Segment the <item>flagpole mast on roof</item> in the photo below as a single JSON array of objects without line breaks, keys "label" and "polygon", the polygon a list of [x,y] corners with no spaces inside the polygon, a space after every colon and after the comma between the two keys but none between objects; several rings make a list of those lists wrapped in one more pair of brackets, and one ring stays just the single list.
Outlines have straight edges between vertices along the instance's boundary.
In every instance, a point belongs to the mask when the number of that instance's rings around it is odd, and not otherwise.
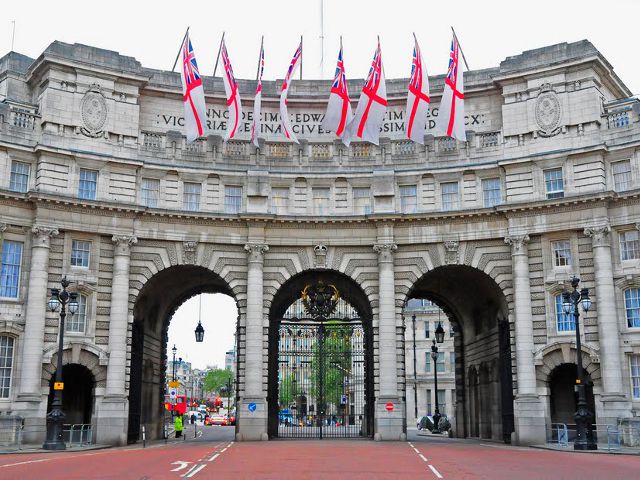
[{"label": "flagpole mast on roof", "polygon": [[303,45],[303,37],[301,34],[300,49],[300,80],[302,80],[303,62],[302,43]]},{"label": "flagpole mast on roof", "polygon": [[213,77],[215,77],[218,65],[220,55],[222,46],[224,40],[225,32],[223,32],[220,42],[215,65],[213,73]]},{"label": "flagpole mast on roof", "polygon": [[182,47],[186,38],[188,34],[190,26],[189,28],[188,26],[182,41],[177,55],[172,69],[172,72],[174,72],[179,58],[180,54],[182,50]]},{"label": "flagpole mast on roof", "polygon": [[467,69],[468,70],[470,70],[463,51],[460,45],[460,43],[453,27],[451,26],[452,31],[457,43],[464,62]]},{"label": "flagpole mast on roof", "polygon": [[262,55],[263,49],[263,44],[264,36],[262,36],[261,39],[261,44],[258,61],[258,65],[256,75],[256,81],[258,81],[261,64]]}]

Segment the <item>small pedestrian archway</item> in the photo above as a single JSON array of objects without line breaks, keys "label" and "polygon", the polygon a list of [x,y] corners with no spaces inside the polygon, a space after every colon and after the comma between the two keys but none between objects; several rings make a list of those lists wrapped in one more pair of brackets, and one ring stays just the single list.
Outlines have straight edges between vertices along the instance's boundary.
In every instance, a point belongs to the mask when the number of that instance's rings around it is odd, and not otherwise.
[{"label": "small pedestrian archway", "polygon": [[[74,363],[70,363],[63,366],[62,371],[62,380],[64,384],[62,408],[65,414],[64,423],[71,425],[91,424],[93,419],[94,407],[95,381],[93,374],[86,366]],[[49,391],[47,412],[51,411],[54,394],[54,383],[56,380],[56,372],[54,372],[49,382]]]},{"label": "small pedestrian archway", "polygon": [[[446,409],[454,417],[450,419],[455,437],[475,437],[509,441],[514,428],[513,417],[513,397],[509,313],[507,298],[501,288],[492,277],[477,268],[458,264],[441,266],[427,272],[412,286],[406,298],[404,311],[405,321],[413,315],[406,307],[409,299],[426,299],[437,305],[445,313],[445,331],[450,331],[453,338],[450,347],[454,355],[444,357],[442,363],[447,365],[443,370],[452,378],[448,383],[439,381],[439,390],[451,388],[455,391],[432,392],[431,399],[442,393],[442,398],[450,398],[453,404]],[[429,383],[433,377],[433,366],[428,369],[416,370],[413,384],[418,385],[421,377],[423,383]],[[425,362],[429,362],[429,350],[422,353]],[[424,405],[432,406],[429,399]],[[408,390],[407,397],[413,394]]]},{"label": "small pedestrian archway", "polygon": [[[195,265],[176,265],[160,271],[150,278],[140,290],[134,305],[131,345],[131,359],[129,400],[128,442],[132,443],[140,439],[141,425],[145,426],[147,439],[162,438],[165,421],[164,396],[166,392],[168,348],[167,343],[169,324],[174,313],[180,305],[193,296],[204,293],[219,293],[231,296],[237,301],[231,288],[219,275],[209,269]],[[215,319],[215,312],[203,312],[203,318]],[[193,323],[183,327],[194,331],[198,319],[194,319]],[[237,338],[238,319],[236,317],[236,340]],[[214,335],[211,330],[208,335]]]},{"label": "small pedestrian archway", "polygon": [[[565,363],[554,368],[549,377],[549,401],[551,422],[569,425],[575,424],[574,416],[577,408],[577,393],[575,389],[577,374],[577,366],[573,363]],[[587,403],[591,412],[596,413],[593,389],[593,383],[589,374],[585,371],[585,390],[587,399]],[[598,423],[594,418],[594,423]]]},{"label": "small pedestrian archway", "polygon": [[[357,283],[343,273],[327,270],[309,270],[292,277],[282,285],[273,298],[269,314],[268,434],[270,438],[340,438],[369,437],[373,435],[374,402],[372,310],[367,296]],[[315,318],[308,306],[311,297],[334,303],[334,308],[326,318]]]}]

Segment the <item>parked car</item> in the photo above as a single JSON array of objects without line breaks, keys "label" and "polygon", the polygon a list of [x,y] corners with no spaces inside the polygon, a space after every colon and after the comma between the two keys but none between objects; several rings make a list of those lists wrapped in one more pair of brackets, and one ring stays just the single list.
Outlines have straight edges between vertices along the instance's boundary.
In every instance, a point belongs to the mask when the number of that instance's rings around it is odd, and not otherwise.
[{"label": "parked car", "polygon": [[226,426],[228,425],[228,421],[226,417],[222,415],[211,415],[206,419],[205,424],[206,425],[215,425]]}]

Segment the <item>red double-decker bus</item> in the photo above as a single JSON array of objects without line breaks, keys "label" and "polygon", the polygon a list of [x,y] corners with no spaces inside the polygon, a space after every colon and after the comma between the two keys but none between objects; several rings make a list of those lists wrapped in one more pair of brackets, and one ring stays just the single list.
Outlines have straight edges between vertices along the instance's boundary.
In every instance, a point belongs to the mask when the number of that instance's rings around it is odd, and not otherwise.
[{"label": "red double-decker bus", "polygon": [[165,395],[165,407],[168,411],[175,412],[175,414],[183,415],[186,413],[187,405],[187,397],[183,395],[177,395],[175,399],[175,404],[171,399],[170,395]]}]

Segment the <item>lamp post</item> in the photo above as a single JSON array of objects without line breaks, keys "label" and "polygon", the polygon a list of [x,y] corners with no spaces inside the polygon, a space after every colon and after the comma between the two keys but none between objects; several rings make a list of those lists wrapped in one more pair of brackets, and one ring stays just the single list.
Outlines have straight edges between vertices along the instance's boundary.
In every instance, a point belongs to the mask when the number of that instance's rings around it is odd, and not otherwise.
[{"label": "lamp post", "polygon": [[418,417],[417,394],[417,367],[416,344],[416,316],[414,313],[412,316],[413,338],[413,359],[414,381],[414,415],[417,421]]},{"label": "lamp post", "polygon": [[52,450],[65,450],[66,446],[64,442],[63,433],[63,422],[65,415],[62,406],[64,384],[62,380],[62,371],[63,367],[62,360],[64,344],[65,318],[67,314],[67,308],[70,315],[76,314],[78,307],[77,293],[66,290],[70,283],[65,277],[61,280],[62,292],[56,288],[51,288],[51,297],[48,301],[48,307],[51,312],[56,312],[60,308],[59,339],[59,344],[57,358],[56,376],[54,387],[54,397],[52,403],[52,410],[47,415],[47,431],[46,440],[43,445],[43,449]]},{"label": "lamp post", "polygon": [[173,356],[172,367],[172,381],[175,381],[176,369],[176,357],[177,349],[175,345],[175,343],[172,349]]},{"label": "lamp post", "polygon": [[230,414],[230,406],[231,386],[231,377],[228,377],[226,385],[227,393],[227,416],[231,415]]},{"label": "lamp post", "polygon": [[201,343],[199,342],[203,342],[204,332],[205,332],[203,327],[200,321],[199,321],[197,326],[195,330],[195,334],[196,342]]},{"label": "lamp post", "polygon": [[591,308],[591,300],[589,296],[589,292],[587,288],[583,288],[578,292],[577,288],[581,279],[574,276],[571,281],[573,292],[564,291],[562,295],[563,301],[563,310],[566,315],[573,314],[575,324],[577,360],[577,374],[576,387],[578,395],[577,409],[574,418],[576,422],[576,437],[574,441],[574,450],[596,450],[597,446],[593,436],[593,423],[594,415],[589,409],[586,397],[584,373],[582,358],[579,319],[579,307],[580,303],[585,313]]},{"label": "lamp post", "polygon": [[435,400],[435,411],[433,418],[434,427],[432,431],[433,434],[440,434],[439,423],[441,416],[439,410],[438,395],[437,370],[438,348],[436,342],[440,344],[444,342],[444,330],[440,322],[435,330],[435,337],[431,349],[431,357],[434,363],[434,378]]}]

